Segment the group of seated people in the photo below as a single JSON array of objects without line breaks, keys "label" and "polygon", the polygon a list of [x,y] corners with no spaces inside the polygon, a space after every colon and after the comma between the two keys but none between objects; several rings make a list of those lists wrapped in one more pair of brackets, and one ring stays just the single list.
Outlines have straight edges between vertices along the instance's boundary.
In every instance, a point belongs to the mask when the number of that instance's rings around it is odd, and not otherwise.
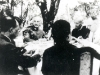
[{"label": "group of seated people", "polygon": [[[75,29],[72,32],[72,34],[74,37],[71,36],[70,27],[71,29],[70,23],[64,20],[59,20],[55,22],[54,22],[52,26],[52,37],[54,41],[54,46],[51,47],[45,50],[43,54],[42,62],[42,66],[41,70],[43,74],[44,75],[79,75],[79,70],[80,64],[79,62],[80,58],[80,54],[87,51],[91,53],[94,58],[100,59],[100,55],[99,46],[94,44],[94,43],[87,41],[89,40],[84,40],[88,35],[90,31],[90,30],[85,27],[80,27],[82,26],[80,25]],[[0,25],[1,29],[0,36],[0,75],[16,75],[18,74],[29,75],[27,68],[31,67],[35,67],[40,60],[41,56],[39,54],[33,55],[35,56],[29,55],[27,54],[27,50],[24,49],[24,47],[16,47],[16,46],[13,40],[18,36],[19,25],[20,25],[17,19],[11,16],[7,15],[7,13],[5,14],[8,16],[2,16],[4,17],[0,19]],[[29,42],[33,40],[37,40],[43,37],[44,37],[45,33],[41,30],[37,29],[39,28],[39,24],[35,23],[37,24],[34,23],[34,25],[28,26],[26,30],[24,31],[23,32],[24,39],[23,42]],[[73,44],[77,42],[79,42],[79,44],[82,44],[80,48]],[[22,68],[20,71],[18,68],[18,66],[21,66]],[[80,36],[82,36],[82,38],[77,38]],[[74,43],[71,43],[71,41],[74,41]],[[85,35],[80,35],[83,34],[83,31]],[[85,44],[88,42],[89,42],[89,44]],[[85,28],[85,32],[84,30]],[[80,29],[81,28],[81,31]]]}]

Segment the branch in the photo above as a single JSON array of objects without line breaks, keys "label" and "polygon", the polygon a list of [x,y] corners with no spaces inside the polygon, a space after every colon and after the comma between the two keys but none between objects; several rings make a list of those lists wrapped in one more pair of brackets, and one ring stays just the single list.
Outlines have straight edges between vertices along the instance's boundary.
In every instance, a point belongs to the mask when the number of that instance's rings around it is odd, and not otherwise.
[{"label": "branch", "polygon": [[41,11],[43,19],[47,20],[46,19],[48,18],[46,18],[48,13],[47,7],[47,3],[46,0],[42,0],[44,1],[42,2],[38,0],[36,0],[37,4],[39,7]]},{"label": "branch", "polygon": [[87,15],[88,17],[90,13],[89,12],[90,8],[88,4],[84,4],[85,6],[85,11]]},{"label": "branch", "polygon": [[26,18],[28,14],[28,6],[27,8],[23,15],[22,19],[25,20],[26,20]]},{"label": "branch", "polygon": [[52,20],[54,20],[55,16],[57,13],[60,1],[61,0],[51,0],[51,5],[49,13],[48,12],[49,21]]},{"label": "branch", "polygon": [[57,0],[54,0],[55,3]]},{"label": "branch", "polygon": [[57,4],[55,6],[54,15],[58,14],[57,13],[60,1],[61,0],[56,0],[57,2],[56,1]]}]

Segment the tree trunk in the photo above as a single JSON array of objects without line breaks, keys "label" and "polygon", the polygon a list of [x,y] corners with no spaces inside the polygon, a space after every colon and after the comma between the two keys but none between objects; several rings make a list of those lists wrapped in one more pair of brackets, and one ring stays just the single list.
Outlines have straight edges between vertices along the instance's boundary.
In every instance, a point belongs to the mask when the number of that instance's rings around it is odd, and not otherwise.
[{"label": "tree trunk", "polygon": [[51,0],[51,4],[49,12],[47,9],[47,4],[46,0],[43,0],[43,2],[41,2],[38,0],[36,0],[37,4],[40,8],[43,20],[43,30],[47,33],[49,32],[47,31],[51,28],[49,27],[52,27],[53,20],[54,20],[57,13],[60,1],[61,0]]},{"label": "tree trunk", "polygon": [[43,29],[47,34],[48,32],[48,30],[52,27],[53,21],[53,20],[49,22],[48,22],[44,20],[43,23]]}]

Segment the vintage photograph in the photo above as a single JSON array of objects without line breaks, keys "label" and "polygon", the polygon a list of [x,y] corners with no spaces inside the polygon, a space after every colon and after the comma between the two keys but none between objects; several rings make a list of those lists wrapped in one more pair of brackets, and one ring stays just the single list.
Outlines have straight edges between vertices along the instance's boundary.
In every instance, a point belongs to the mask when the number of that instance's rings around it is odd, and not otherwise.
[{"label": "vintage photograph", "polygon": [[100,75],[100,0],[0,0],[0,75]]}]

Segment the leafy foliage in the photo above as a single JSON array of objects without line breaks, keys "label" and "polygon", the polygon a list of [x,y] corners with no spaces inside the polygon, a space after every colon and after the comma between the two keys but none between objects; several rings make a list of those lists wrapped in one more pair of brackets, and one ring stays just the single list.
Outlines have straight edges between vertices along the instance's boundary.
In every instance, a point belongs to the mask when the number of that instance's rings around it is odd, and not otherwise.
[{"label": "leafy foliage", "polygon": [[[84,17],[89,17],[98,16],[100,12],[100,6],[98,1],[96,0],[94,2],[84,3],[86,2],[82,3],[83,2],[78,3],[81,5],[74,7],[76,8],[70,9],[71,13],[70,15],[72,19],[74,19],[72,18],[76,15],[74,14],[78,11],[83,12],[87,15]],[[81,13],[80,12],[80,14],[81,14]]]}]

